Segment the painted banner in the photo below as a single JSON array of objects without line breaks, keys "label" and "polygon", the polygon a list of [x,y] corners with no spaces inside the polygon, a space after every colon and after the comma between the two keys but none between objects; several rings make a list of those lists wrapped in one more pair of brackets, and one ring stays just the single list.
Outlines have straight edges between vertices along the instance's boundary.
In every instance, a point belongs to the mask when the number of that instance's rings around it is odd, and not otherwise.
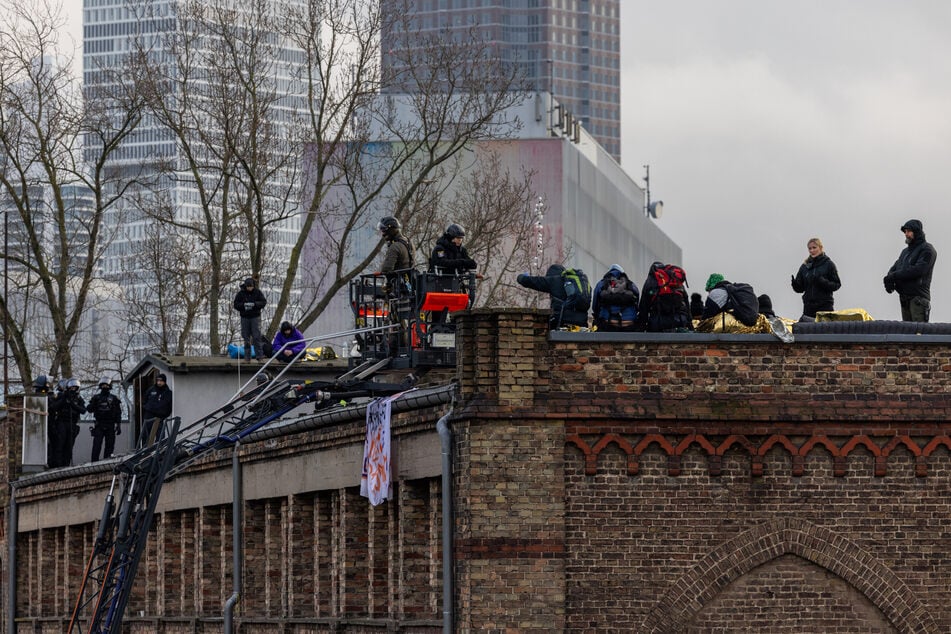
[{"label": "painted banner", "polygon": [[391,478],[391,437],[390,430],[391,404],[394,397],[377,398],[368,404],[366,415],[366,434],[360,492],[361,496],[368,497],[370,504],[377,506],[392,495]]}]

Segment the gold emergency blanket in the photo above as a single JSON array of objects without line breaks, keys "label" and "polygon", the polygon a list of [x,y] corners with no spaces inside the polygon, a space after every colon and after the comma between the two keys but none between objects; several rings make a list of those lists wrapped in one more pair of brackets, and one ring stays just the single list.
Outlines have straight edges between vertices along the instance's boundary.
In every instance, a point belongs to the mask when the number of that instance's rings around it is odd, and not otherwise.
[{"label": "gold emergency blanket", "polygon": [[729,312],[724,312],[704,320],[699,321],[695,327],[696,332],[705,333],[753,334],[768,334],[773,332],[771,326],[765,315],[760,314],[755,325],[751,326],[747,326],[740,322]]},{"label": "gold emergency blanket", "polygon": [[792,329],[793,320],[779,317],[768,318],[764,315],[760,314],[755,325],[747,326],[740,322],[729,312],[725,312],[695,323],[695,331],[701,333],[746,334],[772,334],[788,344],[794,340]]},{"label": "gold emergency blanket", "polygon": [[818,311],[816,314],[816,322],[837,321],[872,321],[873,319],[864,309],[858,308],[851,308],[834,311]]}]

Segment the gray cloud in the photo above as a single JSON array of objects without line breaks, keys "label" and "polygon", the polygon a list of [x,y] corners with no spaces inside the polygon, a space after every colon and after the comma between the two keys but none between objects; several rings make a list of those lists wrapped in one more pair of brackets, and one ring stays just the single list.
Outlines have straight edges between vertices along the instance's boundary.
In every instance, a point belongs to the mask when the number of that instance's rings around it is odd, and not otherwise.
[{"label": "gray cloud", "polygon": [[922,219],[928,238],[940,252],[933,285],[933,321],[951,321],[951,216],[945,212],[951,163],[951,43],[945,36],[951,23],[951,5],[941,2],[840,1],[783,3],[746,0],[675,0],[664,2],[622,2],[622,156],[627,172],[641,178],[644,164],[650,163],[652,198],[665,200],[665,216],[657,223],[684,248],[684,267],[698,292],[710,271],[752,283],[757,291],[771,294],[777,313],[796,318],[801,310],[801,298],[790,290],[789,279],[807,254],[805,242],[819,235],[843,276],[843,288],[836,296],[836,308],[862,307],[878,319],[900,319],[897,296],[885,294],[880,280],[904,245],[899,226],[910,217]]}]

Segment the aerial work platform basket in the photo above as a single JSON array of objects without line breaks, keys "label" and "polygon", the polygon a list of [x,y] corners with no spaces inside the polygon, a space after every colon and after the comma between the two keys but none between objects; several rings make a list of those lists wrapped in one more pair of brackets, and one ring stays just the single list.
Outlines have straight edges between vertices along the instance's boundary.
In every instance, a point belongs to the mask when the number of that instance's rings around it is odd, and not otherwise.
[{"label": "aerial work platform basket", "polygon": [[463,274],[444,274],[407,269],[386,274],[364,274],[350,283],[350,300],[357,328],[379,326],[378,330],[357,340],[363,358],[392,358],[394,367],[439,366],[454,366],[456,361],[455,325],[452,320],[452,314],[472,308],[475,297],[477,277],[473,271]]}]

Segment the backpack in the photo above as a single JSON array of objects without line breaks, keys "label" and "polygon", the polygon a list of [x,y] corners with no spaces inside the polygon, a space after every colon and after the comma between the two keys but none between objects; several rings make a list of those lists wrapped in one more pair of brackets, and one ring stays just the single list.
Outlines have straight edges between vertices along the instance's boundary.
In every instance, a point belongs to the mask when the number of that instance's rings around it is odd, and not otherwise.
[{"label": "backpack", "polygon": [[657,289],[650,298],[647,323],[648,332],[661,332],[693,328],[685,289],[687,285],[686,274],[681,267],[671,264],[667,264],[653,270],[653,277],[657,285]]},{"label": "backpack", "polygon": [[756,293],[751,285],[739,282],[726,285],[725,288],[729,296],[729,300],[728,304],[732,311],[734,317],[744,325],[750,327],[755,326],[759,318],[759,304]]},{"label": "backpack", "polygon": [[566,297],[563,303],[563,309],[580,312],[586,312],[590,309],[592,292],[589,281],[585,273],[579,268],[577,269],[565,269],[561,275]]},{"label": "backpack", "polygon": [[621,273],[616,277],[608,273],[603,278],[604,283],[599,294],[599,301],[603,304],[613,306],[636,306],[638,299],[638,294],[632,283],[624,273]]},{"label": "backpack", "polygon": [[668,264],[654,270],[653,274],[658,286],[657,295],[667,295],[681,292],[687,284],[685,271],[680,267],[672,264]]}]

